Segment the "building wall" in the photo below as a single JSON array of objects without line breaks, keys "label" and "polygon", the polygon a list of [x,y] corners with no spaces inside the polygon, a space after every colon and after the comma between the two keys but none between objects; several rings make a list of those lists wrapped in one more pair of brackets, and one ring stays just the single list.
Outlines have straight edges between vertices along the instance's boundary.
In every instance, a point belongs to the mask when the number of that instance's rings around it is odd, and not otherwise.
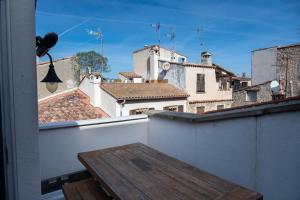
[{"label": "building wall", "polygon": [[[149,80],[150,76],[150,62],[149,57],[150,53],[149,50],[151,49],[144,49],[146,50],[139,51],[135,53],[133,53],[133,62],[134,72],[142,76],[145,80]],[[148,75],[147,70],[149,67],[149,73]]]},{"label": "building wall", "polygon": [[[73,69],[72,62],[70,58],[67,58],[53,63],[55,67],[55,69],[57,76],[64,82],[58,84],[58,88],[55,93],[53,94],[58,93],[77,87],[79,82],[79,78],[80,77],[76,78],[75,73]],[[44,63],[46,64],[38,64],[37,67],[37,77],[38,97],[40,99],[51,95],[54,93],[50,93],[47,89],[45,83],[40,82],[46,75],[48,71],[49,67],[49,63]]]},{"label": "building wall", "polygon": [[99,85],[101,81],[101,79],[99,76],[98,78],[95,76],[91,76],[90,78],[86,77],[83,79],[78,88],[90,97],[90,103],[95,107],[101,107],[100,89]]},{"label": "building wall", "polygon": [[[190,101],[212,100],[225,100],[232,99],[232,91],[231,87],[228,91],[219,91],[219,86],[217,82],[216,83],[216,78],[215,69],[211,68],[193,67],[186,67],[186,73],[185,77],[186,83],[186,90],[190,96],[188,99]],[[196,91],[197,75],[198,74],[200,73],[205,74],[205,92],[203,93],[197,93]]]},{"label": "building wall", "polygon": [[78,160],[77,155],[78,153],[116,146],[139,142],[146,144],[147,142],[147,123],[148,119],[145,116],[140,119],[130,121],[129,118],[117,119],[114,121],[111,119],[97,119],[92,125],[76,126],[67,128],[51,129],[45,124],[39,133],[39,152],[41,167],[41,180],[52,178],[58,176],[75,172],[86,169]]},{"label": "building wall", "polygon": [[185,78],[186,69],[184,66],[176,64],[171,64],[171,66],[169,70],[163,70],[162,65],[166,62],[159,62],[159,66],[158,73],[159,80],[168,80],[168,84],[169,83],[177,87],[178,88],[183,90],[186,91],[186,82]]},{"label": "building wall", "polygon": [[[148,48],[134,53],[133,56],[133,60],[134,72],[142,76],[145,80],[149,80],[151,76],[151,74],[147,75],[147,66],[149,69],[149,73],[151,68],[150,65],[150,48]],[[188,59],[184,56],[177,53],[164,48],[159,48],[159,51],[158,56],[154,56],[155,60],[152,60],[152,64],[153,66],[158,64],[159,60],[170,61],[177,62],[181,62],[181,58],[185,58],[186,61]],[[152,75],[155,79],[156,81],[157,77],[157,76],[153,74]],[[152,71],[157,72],[157,69],[152,69]],[[174,57],[173,59],[171,58]]]},{"label": "building wall", "polygon": [[213,120],[199,123],[183,122],[179,120],[167,118],[150,118],[148,133],[148,145],[165,153],[201,169],[241,185],[262,193],[265,200],[284,200],[282,199],[296,200],[300,199],[300,194],[299,190],[300,186],[299,176],[300,156],[300,113],[299,110],[295,112],[276,113],[268,115],[243,117],[221,120]]},{"label": "building wall", "polygon": [[297,46],[293,46],[284,48],[278,48],[277,53],[277,59],[276,72],[278,77],[282,77],[284,81],[282,82],[284,83],[283,87],[285,88],[286,83],[285,85],[286,76],[287,74],[287,89],[286,93],[287,97],[296,96],[300,95],[300,45],[295,45]]},{"label": "building wall", "polygon": [[258,89],[257,94],[257,101],[253,102],[254,101],[247,101],[246,98],[247,91],[244,89],[236,91],[233,92],[233,103],[232,105],[233,107],[238,106],[248,105],[250,104],[264,102],[273,100],[272,99],[272,92],[270,86],[270,82],[267,82],[256,86],[254,87]]},{"label": "building wall", "polygon": [[[185,100],[169,100],[153,101],[149,100],[151,101],[145,101],[130,103],[132,102],[127,102],[122,109],[122,114],[123,116],[127,116],[130,114],[130,110],[132,110],[142,108],[153,108],[156,110],[163,110],[164,107],[169,106],[178,105],[182,105],[184,108],[184,112],[186,112],[186,107],[187,101]],[[116,115],[119,116],[121,115]]]},{"label": "building wall", "polygon": [[224,108],[231,108],[232,106],[232,102],[234,101],[219,101],[217,102],[198,103],[193,103],[188,104],[187,112],[196,113],[197,113],[197,107],[204,106],[205,108],[204,112],[215,110],[217,110],[217,106],[220,105],[224,105]]},{"label": "building wall", "polygon": [[99,98],[101,99],[101,104],[100,108],[106,112],[110,117],[115,117],[120,116],[120,105],[117,103],[115,98],[114,98],[109,94],[103,90],[99,87],[100,94]]},{"label": "building wall", "polygon": [[272,47],[274,48],[270,48],[259,50],[253,51],[252,54],[252,85],[255,85],[263,83],[267,81],[271,81],[276,79],[278,78],[276,74],[276,63],[277,51],[277,47]]},{"label": "building wall", "polygon": [[187,61],[187,58],[186,57],[168,49],[162,48],[160,48],[160,52],[159,59],[162,60],[167,61],[180,62],[182,61],[181,58],[185,58],[185,61]]}]

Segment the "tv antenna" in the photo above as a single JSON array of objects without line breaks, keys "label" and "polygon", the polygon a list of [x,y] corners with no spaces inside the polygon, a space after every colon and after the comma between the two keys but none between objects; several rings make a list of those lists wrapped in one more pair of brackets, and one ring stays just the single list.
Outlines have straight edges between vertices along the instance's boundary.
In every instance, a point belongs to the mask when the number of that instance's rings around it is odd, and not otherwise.
[{"label": "tv antenna", "polygon": [[97,31],[87,29],[86,32],[87,30],[88,34],[93,36],[97,38],[98,39],[100,39],[101,51],[102,52],[100,52],[103,57],[103,38],[104,36],[101,30],[99,29],[97,29]]},{"label": "tv antenna", "polygon": [[176,37],[174,28],[171,28],[170,31],[171,32],[167,34],[167,36],[171,42],[175,40],[175,36]]},{"label": "tv antenna", "polygon": [[170,29],[170,31],[167,35],[167,36],[169,39],[170,43],[172,43],[171,46],[172,46],[171,49],[172,59],[174,59],[174,49],[175,49],[174,45],[173,41],[174,42],[176,35],[175,34],[175,30],[172,26]]},{"label": "tv antenna", "polygon": [[161,41],[160,38],[160,32],[161,26],[160,22],[158,22],[154,24],[151,24],[151,26],[153,29],[154,27],[157,34],[158,40],[158,42],[159,46]]},{"label": "tv antenna", "polygon": [[203,31],[203,28],[197,27],[197,28],[193,30],[196,32],[197,36],[197,38],[199,41],[200,46],[201,46],[205,45],[201,42],[201,35]]}]

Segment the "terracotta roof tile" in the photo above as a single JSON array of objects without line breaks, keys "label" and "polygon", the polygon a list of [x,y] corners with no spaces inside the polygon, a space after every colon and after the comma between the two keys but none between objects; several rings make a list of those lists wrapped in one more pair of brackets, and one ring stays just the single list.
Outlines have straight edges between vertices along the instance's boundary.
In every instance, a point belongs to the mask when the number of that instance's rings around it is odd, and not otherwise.
[{"label": "terracotta roof tile", "polygon": [[41,124],[49,122],[73,121],[79,120],[94,119],[98,118],[109,117],[104,111],[99,108],[95,107],[90,104],[90,100],[88,96],[80,90],[76,89],[69,92],[62,93],[46,99],[41,100],[38,102],[39,122]]},{"label": "terracotta roof tile", "polygon": [[189,95],[185,92],[168,83],[104,83],[100,85],[102,89],[118,100],[133,100],[156,99],[166,99],[183,98],[187,98]]},{"label": "terracotta roof tile", "polygon": [[211,103],[220,102],[229,101],[233,101],[233,99],[222,99],[216,100],[218,99],[214,99],[212,100],[203,100],[189,101],[189,104],[206,103]]},{"label": "terracotta roof tile", "polygon": [[127,78],[141,78],[143,77],[134,72],[120,72],[118,73]]}]

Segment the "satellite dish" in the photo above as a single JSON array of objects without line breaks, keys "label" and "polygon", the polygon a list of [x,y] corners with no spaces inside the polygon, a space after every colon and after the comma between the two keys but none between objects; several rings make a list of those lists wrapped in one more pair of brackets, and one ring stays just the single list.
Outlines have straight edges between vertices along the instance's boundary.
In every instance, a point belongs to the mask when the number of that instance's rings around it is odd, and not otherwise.
[{"label": "satellite dish", "polygon": [[271,82],[270,85],[271,91],[274,93],[278,93],[280,90],[280,86],[278,81],[275,80]]},{"label": "satellite dish", "polygon": [[164,64],[163,62],[162,68],[163,70],[168,71],[169,70],[171,66],[169,62],[165,62]]}]

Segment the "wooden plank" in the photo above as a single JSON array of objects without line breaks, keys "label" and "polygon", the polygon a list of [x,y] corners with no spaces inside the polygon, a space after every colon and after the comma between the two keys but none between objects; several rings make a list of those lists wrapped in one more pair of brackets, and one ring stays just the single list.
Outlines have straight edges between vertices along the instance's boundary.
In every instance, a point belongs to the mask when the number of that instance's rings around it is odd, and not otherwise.
[{"label": "wooden plank", "polygon": [[88,179],[84,180],[71,183],[65,183],[63,186],[63,192],[66,200],[107,200],[111,199],[104,191],[95,180],[91,179]]},{"label": "wooden plank", "polygon": [[[117,199],[125,193],[127,199],[133,199],[150,200],[143,192],[138,190],[135,185],[131,183],[117,171],[108,163],[99,156],[99,152],[101,154],[109,153],[112,149],[107,149],[102,152],[95,151],[93,152],[89,152],[87,157],[83,156],[86,154],[79,154],[78,157],[79,159],[96,180],[99,181],[102,186],[113,196]],[[98,170],[100,166],[101,170]],[[125,148],[124,146],[120,148]]]},{"label": "wooden plank", "polygon": [[223,199],[240,200],[244,199],[255,200],[262,198],[260,194],[239,186],[180,161],[142,144],[137,143],[135,144],[127,145],[95,151],[82,153],[78,154],[78,158],[90,172],[115,198],[125,200],[153,199],[154,200],[160,199],[185,200],[215,200]]}]

